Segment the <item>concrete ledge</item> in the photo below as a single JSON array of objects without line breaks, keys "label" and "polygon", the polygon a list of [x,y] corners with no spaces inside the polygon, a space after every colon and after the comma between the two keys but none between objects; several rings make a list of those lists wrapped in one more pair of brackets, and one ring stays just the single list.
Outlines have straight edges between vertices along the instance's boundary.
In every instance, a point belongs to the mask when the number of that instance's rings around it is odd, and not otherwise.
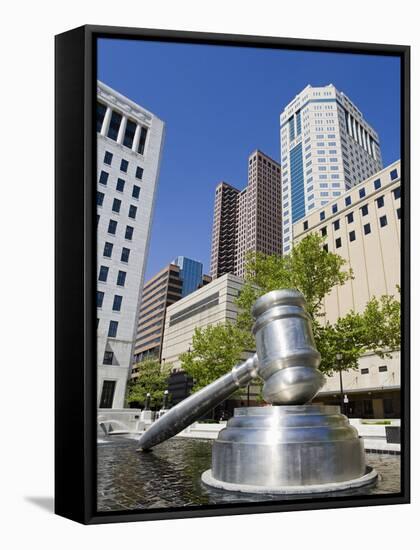
[{"label": "concrete ledge", "polygon": [[204,484],[211,486],[215,488],[230,491],[247,493],[272,494],[292,495],[305,494],[322,493],[342,491],[376,483],[378,475],[375,469],[367,467],[365,475],[358,478],[341,482],[301,486],[273,486],[271,487],[230,483],[218,480],[213,477],[210,469],[205,471],[201,477]]}]

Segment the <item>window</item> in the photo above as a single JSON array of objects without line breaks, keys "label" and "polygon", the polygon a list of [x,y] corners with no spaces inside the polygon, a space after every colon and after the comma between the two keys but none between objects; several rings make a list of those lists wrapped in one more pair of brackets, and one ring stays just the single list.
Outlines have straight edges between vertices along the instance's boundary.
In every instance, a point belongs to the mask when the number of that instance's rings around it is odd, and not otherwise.
[{"label": "window", "polygon": [[103,205],[104,195],[105,197],[104,193],[100,192],[97,192],[96,197],[96,204],[97,206],[101,206]]},{"label": "window", "polygon": [[135,176],[136,178],[141,180],[143,177],[143,175],[144,169],[138,166],[136,169],[136,173]]},{"label": "window", "polygon": [[381,181],[380,179],[376,179],[374,182],[374,189],[377,190],[381,188]]},{"label": "window", "polygon": [[363,205],[365,206],[362,206],[360,210],[361,210],[362,216],[364,216],[368,215],[368,205]]},{"label": "window", "polygon": [[396,211],[397,214],[397,218],[400,219],[401,219],[401,210],[399,207]]},{"label": "window", "polygon": [[381,367],[380,365],[378,369],[379,371],[380,372],[387,372],[387,370],[388,370],[386,365],[381,365]]},{"label": "window", "polygon": [[337,204],[333,204],[335,205],[332,205],[332,212],[333,214],[337,213],[338,209]]},{"label": "window", "polygon": [[390,177],[391,181],[392,181],[398,178],[398,173],[397,169],[393,169],[390,173]]},{"label": "window", "polygon": [[364,198],[366,194],[365,188],[361,188],[360,190],[359,188],[359,196],[360,198]]},{"label": "window", "polygon": [[109,324],[108,337],[117,337],[118,323],[119,322],[111,320]]},{"label": "window", "polygon": [[308,228],[308,221],[304,221],[303,224],[303,230],[307,230]]},{"label": "window", "polygon": [[118,178],[117,181],[116,190],[120,192],[123,192],[125,184],[125,180]]},{"label": "window", "polygon": [[320,214],[320,221],[324,220],[325,218],[325,211],[321,211]]},{"label": "window", "polygon": [[353,212],[349,212],[351,213],[347,214],[347,223],[349,224],[354,222],[354,217]]},{"label": "window", "polygon": [[97,129],[96,127],[97,132],[101,132],[102,126],[106,111],[107,107],[103,104],[99,102],[97,102]]},{"label": "window", "polygon": [[113,212],[119,213],[120,212],[121,204],[121,200],[116,198],[114,198],[112,208]]},{"label": "window", "polygon": [[143,127],[141,129],[139,142],[138,149],[138,153],[143,155],[144,153],[145,146],[147,134],[147,128]]},{"label": "window", "polygon": [[115,141],[117,140],[119,128],[121,123],[122,117],[119,113],[118,113],[114,111],[113,110],[107,136]]},{"label": "window", "polygon": [[123,145],[129,148],[132,148],[135,133],[136,127],[136,123],[130,120],[127,120],[124,138],[123,141]]},{"label": "window", "polygon": [[387,224],[387,217],[386,215],[379,218],[380,225],[381,227],[385,227]]},{"label": "window", "polygon": [[323,250],[326,252],[328,252],[328,245],[326,244],[324,245],[323,246]]},{"label": "window", "polygon": [[376,199],[377,205],[377,207],[378,209],[384,207],[384,196],[382,196]]},{"label": "window", "polygon": [[371,228],[370,223],[363,225],[364,233],[366,235],[367,235],[371,233]]},{"label": "window", "polygon": [[96,306],[99,308],[101,308],[103,303],[104,296],[104,292],[100,291],[97,291],[96,296]]},{"label": "window", "polygon": [[129,210],[128,216],[131,218],[135,219],[136,217],[137,207],[133,205],[130,205]]},{"label": "window", "polygon": [[348,196],[346,197],[345,198],[345,205],[347,206],[351,205],[351,198],[352,197]]},{"label": "window", "polygon": [[122,296],[118,295],[114,295],[113,308],[112,306],[113,311],[120,311],[121,309],[122,300]]},{"label": "window", "polygon": [[104,157],[104,164],[111,165],[113,156],[114,155],[110,152],[106,151]]},{"label": "window", "polygon": [[102,266],[100,267],[99,278],[98,276],[99,281],[106,282],[107,280],[109,269],[107,266]]},{"label": "window", "polygon": [[99,183],[104,184],[102,185],[107,185],[107,183],[109,175],[107,172],[103,171],[101,171],[99,179]]},{"label": "window", "polygon": [[356,238],[355,231],[350,231],[349,234],[349,238],[350,242],[352,242],[356,240]]},{"label": "window", "polygon": [[111,220],[109,221],[108,232],[110,234],[114,234],[115,236],[117,227],[117,223],[115,220]]},{"label": "window", "polygon": [[367,368],[361,368],[361,374],[364,375],[369,373],[369,369]]},{"label": "window", "polygon": [[125,239],[129,240],[133,240],[132,239],[134,228],[131,226],[126,226],[125,237]]},{"label": "window", "polygon": [[136,185],[133,185],[132,196],[134,198],[138,199],[140,194],[140,187]]},{"label": "window", "polygon": [[322,228],[321,229],[321,234],[323,237],[327,235],[327,229],[328,228],[324,227]]},{"label": "window", "polygon": [[111,257],[112,256],[113,244],[106,241],[104,245],[103,256],[107,257]]},{"label": "window", "polygon": [[122,271],[120,271],[118,272],[117,281],[117,285],[119,286],[123,286],[125,285],[126,277],[126,272]]},{"label": "window", "polygon": [[112,351],[105,351],[104,353],[103,364],[106,365],[111,365],[113,364],[113,360],[114,354]]},{"label": "window", "polygon": [[127,160],[123,159],[122,158],[120,165],[120,169],[121,171],[126,173],[128,168],[128,164],[129,164]]},{"label": "window", "polygon": [[341,238],[337,238],[335,241],[335,243],[337,250],[339,247],[340,249],[342,245]]},{"label": "window", "polygon": [[396,200],[400,198],[401,194],[401,189],[402,188],[398,187],[393,190],[394,199]]},{"label": "window", "polygon": [[340,220],[335,220],[333,223],[334,230],[339,230],[340,228]]},{"label": "window", "polygon": [[116,381],[104,380],[102,388],[101,398],[100,401],[99,408],[112,408],[113,403]]},{"label": "window", "polygon": [[124,262],[128,262],[130,253],[130,249],[124,247],[122,248],[121,257],[121,261]]}]

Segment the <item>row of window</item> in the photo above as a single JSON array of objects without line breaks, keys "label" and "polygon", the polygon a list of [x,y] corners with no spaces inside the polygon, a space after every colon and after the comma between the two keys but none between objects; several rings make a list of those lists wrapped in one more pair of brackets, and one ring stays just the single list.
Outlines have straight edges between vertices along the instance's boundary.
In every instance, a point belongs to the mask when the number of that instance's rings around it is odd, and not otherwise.
[{"label": "row of window", "polygon": [[[104,155],[104,159],[103,160],[104,164],[111,166],[112,165],[113,155],[110,151],[106,151]],[[128,160],[122,159],[120,163],[120,171],[127,173],[129,164]],[[135,177],[140,180],[142,180],[143,176],[144,170],[142,167],[138,166],[136,168]]]},{"label": "row of window", "polygon": [[[109,271],[109,267],[107,266],[100,266],[99,274],[98,276],[98,280],[102,282],[107,282],[108,278]],[[119,269],[116,282],[117,286],[119,286],[124,287],[125,285],[127,272],[120,270]]]},{"label": "row of window", "polygon": [[[114,110],[112,110],[108,128],[107,129],[106,136],[114,141],[117,141],[120,128],[123,118],[122,114]],[[123,137],[121,143],[125,146],[131,149],[133,146],[137,127],[137,123],[132,120],[127,118]],[[97,102],[97,132],[101,132],[107,110],[107,106],[101,102]],[[137,145],[137,153],[143,155],[148,131],[146,127],[140,126],[140,132],[139,141]]]},{"label": "row of window", "polygon": [[[118,198],[114,198],[113,200],[112,207],[112,211],[116,213],[120,213],[122,201]],[[105,197],[104,193],[97,191],[96,200],[96,205],[99,206],[103,206],[103,202]],[[135,219],[137,214],[137,206],[133,205],[130,205],[129,208],[128,216],[133,219]]]},{"label": "row of window", "polygon": [[[398,187],[393,190],[393,195],[395,200],[399,199],[401,195],[401,189],[402,188]],[[378,208],[384,207],[384,195],[376,199]],[[361,206],[362,215],[364,216],[368,214],[368,205]],[[366,195],[366,192],[364,188],[359,189],[359,197],[363,199]],[[338,205],[334,203],[331,207],[332,214],[338,213]],[[345,199],[345,205],[347,206],[351,205],[351,196],[347,196]],[[326,214],[324,210],[320,212],[320,221],[325,220]],[[307,223],[308,222],[304,222],[304,230],[308,229]],[[381,187],[377,187],[378,190]]]},{"label": "row of window", "polygon": [[[105,242],[103,252],[103,256],[111,258],[112,257],[113,249],[114,246],[113,243],[107,242]],[[128,263],[130,254],[130,249],[123,247],[121,251],[121,255],[120,260],[121,262]]]},{"label": "row of window", "polygon": [[[381,217],[380,216],[379,221],[380,227],[384,227],[388,225],[387,215],[385,215]],[[368,223],[363,225],[363,231],[365,235],[371,234],[371,225],[372,224]],[[342,241],[341,237],[335,238],[335,246],[337,249],[342,247]],[[352,242],[356,240],[356,234],[354,230],[349,232],[349,241]],[[324,237],[327,233],[326,228],[322,228],[321,233]],[[328,245],[323,245],[324,250],[328,252]],[[400,219],[400,209],[397,209],[397,215]],[[337,229],[337,227],[334,228]]]},{"label": "row of window", "polygon": [[[112,310],[115,311],[121,311],[122,299],[124,298],[120,295],[114,295]],[[97,291],[96,300],[96,304],[97,308],[101,308],[102,307],[105,294],[103,291]]]},{"label": "row of window", "polygon": [[[103,170],[100,173],[99,179],[99,183],[105,186],[107,186],[108,181],[109,177],[109,173]],[[125,180],[121,179],[123,178],[118,178],[117,181],[116,186],[116,190],[120,192],[124,191],[125,184]],[[134,184],[132,190],[132,197],[138,199],[139,199],[140,193],[141,188],[138,186]]]}]

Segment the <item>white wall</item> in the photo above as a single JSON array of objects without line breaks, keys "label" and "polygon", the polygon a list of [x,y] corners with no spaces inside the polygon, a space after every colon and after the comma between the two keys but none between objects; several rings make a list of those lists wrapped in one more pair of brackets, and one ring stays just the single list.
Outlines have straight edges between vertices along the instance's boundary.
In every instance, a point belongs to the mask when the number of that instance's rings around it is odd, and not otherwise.
[{"label": "white wall", "polygon": [[[5,326],[2,354],[4,369],[2,404],[5,411],[13,411],[13,421],[4,422],[2,436],[6,448],[1,457],[3,463],[1,539],[5,548],[55,549],[100,548],[106,550],[133,546],[179,549],[258,548],[276,545],[297,548],[324,549],[335,540],[340,550],[363,548],[398,548],[406,541],[416,540],[420,510],[418,469],[413,467],[415,503],[410,506],[389,506],[227,517],[83,527],[47,512],[53,492],[53,99],[53,35],[88,22],[101,24],[315,38],[413,44],[412,113],[413,129],[412,206],[420,206],[420,170],[415,152],[420,150],[419,110],[420,84],[418,16],[416,3],[410,0],[372,2],[353,0],[350,9],[340,8],[336,1],[288,3],[243,0],[240,4],[223,0],[188,1],[120,2],[105,0],[59,2],[8,2],[3,9],[2,56],[3,93],[6,108],[2,111],[3,139],[7,148],[3,161],[2,212],[1,223],[14,237],[2,239],[2,253],[11,268],[2,270],[3,282],[2,320]],[[412,388],[420,388],[420,372],[416,363],[420,317],[420,287],[413,283],[413,351]],[[413,281],[420,280],[420,255],[418,251],[420,216],[415,216],[412,221],[413,241]],[[414,405],[412,413],[413,435],[419,428],[420,408]],[[413,465],[419,464],[420,437],[413,440]],[[31,498],[42,499],[44,507],[33,504]],[[15,426],[28,426],[27,431],[18,430]]]}]

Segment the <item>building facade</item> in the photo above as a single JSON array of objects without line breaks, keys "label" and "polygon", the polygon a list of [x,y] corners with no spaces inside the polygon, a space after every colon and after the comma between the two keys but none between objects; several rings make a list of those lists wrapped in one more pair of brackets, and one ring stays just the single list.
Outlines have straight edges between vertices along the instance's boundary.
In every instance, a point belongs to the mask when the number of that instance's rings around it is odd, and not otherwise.
[{"label": "building facade", "polygon": [[293,242],[292,225],[311,212],[331,202],[351,188],[382,169],[382,160],[378,134],[367,122],[357,107],[345,94],[330,84],[324,87],[313,87],[309,85],[286,106],[280,116],[281,134],[282,198],[283,253],[289,252]]},{"label": "building facade", "polygon": [[210,268],[211,278],[215,279],[227,273],[234,273],[235,264],[235,255],[238,212],[238,198],[240,191],[232,186],[225,182],[221,182],[216,186],[214,209],[212,235],[212,244]]},{"label": "building facade", "polygon": [[[298,242],[310,233],[317,232],[325,237],[325,249],[340,255],[347,261],[346,268],[351,267],[355,278],[348,281],[342,286],[334,288],[324,301],[326,319],[332,323],[352,310],[362,312],[370,298],[386,295],[398,296],[397,286],[400,282],[400,272],[401,252],[400,248],[401,188],[400,162],[397,161],[352,188],[340,197],[296,222],[293,227],[294,242]],[[351,416],[373,416],[378,417],[399,416],[400,410],[399,390],[400,386],[400,353],[392,353],[392,358],[382,359],[372,353],[361,357],[358,370],[343,373],[343,387],[349,399],[349,412]],[[319,399],[327,403],[338,402],[340,384],[338,374],[328,378]]]},{"label": "building facade", "polygon": [[97,388],[98,408],[122,408],[124,404],[126,385],[131,366],[145,262],[148,253],[151,223],[154,207],[164,135],[164,123],[152,113],[99,81],[97,91],[97,264],[98,271],[97,290],[97,354],[98,382]]},{"label": "building facade", "polygon": [[144,284],[141,307],[139,311],[137,332],[134,355],[134,364],[131,378],[136,378],[138,374],[138,368],[137,363],[148,358],[153,358],[160,361],[162,354],[162,342],[167,308],[185,296],[208,283],[208,276],[202,274],[203,264],[180,255],[170,264],[160,271]]},{"label": "building facade", "polygon": [[281,254],[281,169],[278,163],[257,149],[248,157],[248,183],[246,188],[241,191],[223,182],[216,186],[211,258],[211,274],[214,279],[226,273],[231,273],[244,278],[245,272],[246,254],[251,251],[258,251],[268,254]]},{"label": "building facade", "polygon": [[192,338],[196,327],[202,328],[220,323],[230,322],[235,323],[237,318],[237,308],[235,300],[243,286],[243,280],[231,274],[225,274],[167,308],[162,351],[162,362],[170,364],[175,371],[180,368],[179,356],[190,349],[192,345]]}]

